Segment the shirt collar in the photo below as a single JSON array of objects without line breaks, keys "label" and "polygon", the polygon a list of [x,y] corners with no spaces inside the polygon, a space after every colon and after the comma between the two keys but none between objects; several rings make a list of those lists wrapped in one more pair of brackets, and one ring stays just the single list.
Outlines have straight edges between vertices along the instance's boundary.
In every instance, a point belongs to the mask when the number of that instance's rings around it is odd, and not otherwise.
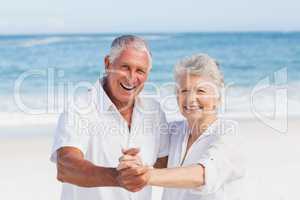
[{"label": "shirt collar", "polygon": [[[204,137],[211,136],[216,134],[216,130],[218,129],[221,122],[221,120],[220,119],[216,119],[215,121],[211,123],[207,129],[199,136],[195,142],[199,141],[200,140]],[[191,133],[188,130],[188,124],[187,120],[185,120],[184,129],[185,129],[184,132],[186,133],[185,136],[187,139]]]}]

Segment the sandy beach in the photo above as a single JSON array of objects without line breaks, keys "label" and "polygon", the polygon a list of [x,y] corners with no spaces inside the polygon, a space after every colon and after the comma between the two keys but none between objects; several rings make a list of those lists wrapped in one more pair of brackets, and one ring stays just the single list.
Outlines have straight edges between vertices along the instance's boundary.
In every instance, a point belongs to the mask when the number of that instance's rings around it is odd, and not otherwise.
[{"label": "sandy beach", "polygon": [[[300,120],[296,119],[289,119],[288,132],[283,134],[267,126],[257,119],[245,119],[237,120],[239,123],[239,130],[238,134],[243,138],[243,146],[247,161],[247,175],[244,192],[245,198],[250,200],[254,199],[259,200],[269,199],[278,200],[295,200],[299,198],[297,182],[300,178],[298,171],[300,168],[300,149],[298,145],[300,138],[298,131]],[[59,199],[60,195],[61,185],[56,179],[56,166],[48,160],[52,142],[52,134],[55,128],[55,121],[47,123],[28,124],[23,126],[15,124],[7,125],[1,124],[1,131],[0,150],[1,166],[0,177],[1,199],[17,199],[28,200],[37,199],[50,200]],[[153,199],[160,199],[161,192],[161,188],[154,188]]]}]

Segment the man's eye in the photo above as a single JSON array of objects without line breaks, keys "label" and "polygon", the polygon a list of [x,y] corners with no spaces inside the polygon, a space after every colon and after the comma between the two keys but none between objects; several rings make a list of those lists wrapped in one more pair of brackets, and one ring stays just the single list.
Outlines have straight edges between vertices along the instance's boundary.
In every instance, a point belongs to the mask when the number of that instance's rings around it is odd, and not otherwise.
[{"label": "man's eye", "polygon": [[121,65],[122,69],[127,69],[125,70],[129,69],[129,66],[128,65],[122,65],[122,67]]},{"label": "man's eye", "polygon": [[145,74],[145,71],[141,70],[137,70],[138,73],[141,74]]}]

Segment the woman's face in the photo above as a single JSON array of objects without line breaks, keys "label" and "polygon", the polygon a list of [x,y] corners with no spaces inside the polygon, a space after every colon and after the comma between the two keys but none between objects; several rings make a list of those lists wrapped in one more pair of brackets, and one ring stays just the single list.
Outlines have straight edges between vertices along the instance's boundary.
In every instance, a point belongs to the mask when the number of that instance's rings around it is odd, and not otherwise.
[{"label": "woman's face", "polygon": [[179,78],[177,90],[177,99],[180,111],[185,118],[189,121],[193,121],[197,120],[202,119],[210,115],[216,115],[216,108],[219,103],[219,94],[218,89],[210,77],[189,74],[185,72]]}]

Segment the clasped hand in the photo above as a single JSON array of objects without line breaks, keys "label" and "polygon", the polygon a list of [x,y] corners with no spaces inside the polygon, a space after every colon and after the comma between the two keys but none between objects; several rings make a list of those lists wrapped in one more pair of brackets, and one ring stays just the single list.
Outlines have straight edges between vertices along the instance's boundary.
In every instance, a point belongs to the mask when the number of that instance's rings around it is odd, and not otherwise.
[{"label": "clasped hand", "polygon": [[137,148],[131,148],[126,150],[122,150],[123,155],[119,158],[119,164],[117,168],[118,172],[118,178],[117,178],[120,185],[122,187],[132,192],[136,192],[141,190],[142,189],[147,185],[150,178],[150,171],[151,167],[144,165],[141,159],[138,154],[140,150]]}]

